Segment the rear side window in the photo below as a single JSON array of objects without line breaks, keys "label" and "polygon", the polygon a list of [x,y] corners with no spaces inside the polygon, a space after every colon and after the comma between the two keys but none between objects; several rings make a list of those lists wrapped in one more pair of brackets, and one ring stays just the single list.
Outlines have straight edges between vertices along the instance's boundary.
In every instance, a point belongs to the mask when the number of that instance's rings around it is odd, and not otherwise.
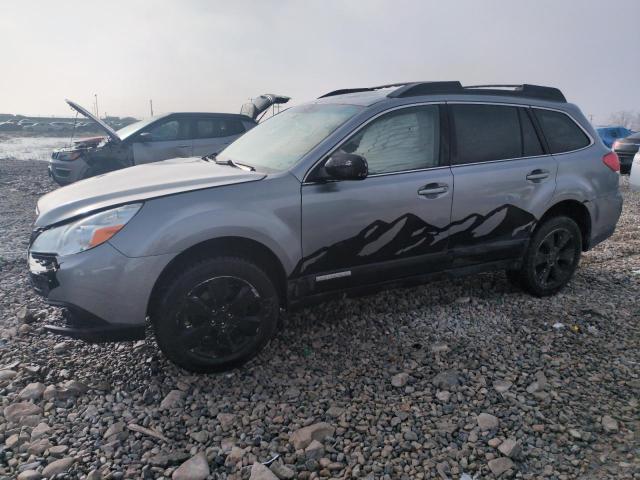
[{"label": "rear side window", "polygon": [[535,114],[539,121],[551,153],[558,153],[574,151],[585,147],[589,145],[590,141],[584,131],[565,113],[535,108]]},{"label": "rear side window", "polygon": [[244,133],[245,129],[240,119],[228,118],[221,118],[214,117],[210,118],[204,118],[196,119],[195,126],[195,138],[201,139],[204,138],[217,138],[238,135]]},{"label": "rear side window", "polygon": [[509,106],[484,105],[480,104],[452,104],[451,109],[455,142],[455,150],[452,160],[452,164],[465,164],[522,157],[522,143],[518,108]]}]

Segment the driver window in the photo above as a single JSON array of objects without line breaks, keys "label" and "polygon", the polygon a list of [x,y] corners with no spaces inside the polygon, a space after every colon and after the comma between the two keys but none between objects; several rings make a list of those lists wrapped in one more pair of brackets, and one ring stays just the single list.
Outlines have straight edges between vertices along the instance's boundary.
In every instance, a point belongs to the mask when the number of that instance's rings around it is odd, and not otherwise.
[{"label": "driver window", "polygon": [[438,166],[440,137],[439,122],[439,109],[437,105],[404,108],[387,114],[375,120],[341,146],[341,150],[348,153],[353,153],[363,156],[367,161],[370,175],[376,174],[415,170]]}]

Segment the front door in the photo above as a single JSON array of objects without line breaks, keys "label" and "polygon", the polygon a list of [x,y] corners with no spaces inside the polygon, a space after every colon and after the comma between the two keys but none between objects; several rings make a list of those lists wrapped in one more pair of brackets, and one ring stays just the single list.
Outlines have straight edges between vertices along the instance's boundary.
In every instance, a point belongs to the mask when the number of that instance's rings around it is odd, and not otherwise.
[{"label": "front door", "polygon": [[454,266],[460,266],[506,260],[520,256],[539,216],[546,210],[555,190],[557,167],[556,160],[550,155],[546,155],[533,123],[529,108],[499,105],[475,104],[449,104],[452,129],[452,149],[451,168],[455,185],[452,213],[452,222],[457,226],[451,233],[449,245],[454,258]]},{"label": "front door", "polygon": [[153,125],[149,129],[144,131],[150,135],[142,136],[135,140],[133,144],[133,150],[134,164],[140,164],[154,162],[167,159],[181,157],[189,157],[193,155],[193,151],[192,142],[190,134],[190,123],[189,119],[180,117],[170,117]]},{"label": "front door", "polygon": [[233,117],[213,116],[209,117],[195,118],[194,123],[193,156],[203,156],[218,153],[245,132],[245,127],[241,120]]},{"label": "front door", "polygon": [[[302,243],[303,257],[294,274],[307,280],[304,284],[313,293],[335,289],[352,287],[442,270],[447,264],[447,241],[453,190],[452,174],[448,165],[443,165],[441,152],[440,105],[424,105],[398,109],[378,117],[359,130],[340,146],[340,150],[361,155],[368,162],[369,174],[364,180],[354,181],[305,182],[302,187]],[[315,168],[321,168],[325,159]]]}]

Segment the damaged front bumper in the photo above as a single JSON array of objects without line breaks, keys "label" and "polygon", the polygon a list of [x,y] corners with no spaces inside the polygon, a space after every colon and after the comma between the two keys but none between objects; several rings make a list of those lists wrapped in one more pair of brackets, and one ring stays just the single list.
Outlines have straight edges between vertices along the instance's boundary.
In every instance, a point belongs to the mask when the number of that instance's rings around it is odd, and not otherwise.
[{"label": "damaged front bumper", "polygon": [[32,286],[49,304],[63,307],[64,326],[46,325],[46,329],[51,332],[90,342],[101,342],[135,340],[144,338],[148,302],[155,282],[173,255],[132,258],[126,257],[107,242],[89,250],[64,257],[29,252],[29,273]]}]

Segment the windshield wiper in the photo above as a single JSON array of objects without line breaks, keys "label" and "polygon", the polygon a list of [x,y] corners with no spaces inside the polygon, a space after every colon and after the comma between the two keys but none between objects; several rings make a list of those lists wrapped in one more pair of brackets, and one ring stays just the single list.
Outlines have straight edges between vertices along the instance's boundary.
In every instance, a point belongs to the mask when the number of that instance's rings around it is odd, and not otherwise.
[{"label": "windshield wiper", "polygon": [[227,159],[226,161],[217,160],[216,157],[213,157],[214,162],[217,164],[222,165],[226,165],[245,170],[247,169],[251,171],[255,171],[255,167],[248,165],[236,162],[231,159]]}]

